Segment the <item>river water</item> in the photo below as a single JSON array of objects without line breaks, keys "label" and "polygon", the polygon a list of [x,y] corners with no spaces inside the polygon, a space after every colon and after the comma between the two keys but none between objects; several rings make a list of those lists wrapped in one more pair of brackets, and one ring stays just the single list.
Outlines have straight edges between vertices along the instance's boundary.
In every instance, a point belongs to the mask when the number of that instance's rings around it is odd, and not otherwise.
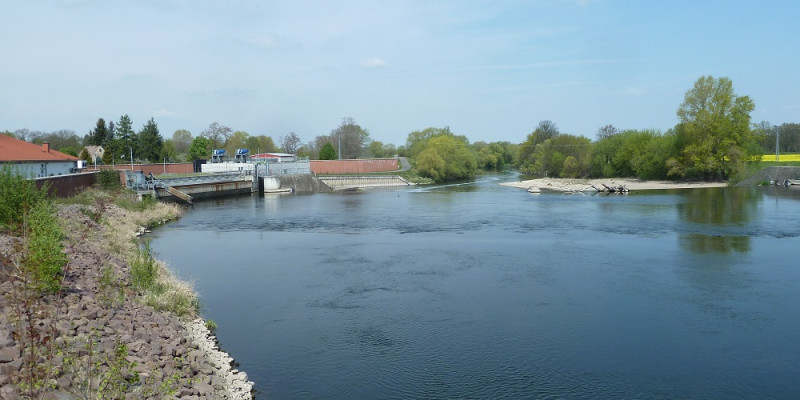
[{"label": "river water", "polygon": [[261,399],[461,398],[669,399],[678,398],[797,398],[800,392],[800,191],[789,188],[743,189],[737,188],[642,192],[625,195],[533,195],[497,183],[517,179],[516,175],[488,175],[466,184],[349,193],[229,198],[198,203],[179,220],[156,230],[151,237],[152,250],[182,278],[193,281],[201,297],[203,316],[218,323],[218,339],[255,383]]}]

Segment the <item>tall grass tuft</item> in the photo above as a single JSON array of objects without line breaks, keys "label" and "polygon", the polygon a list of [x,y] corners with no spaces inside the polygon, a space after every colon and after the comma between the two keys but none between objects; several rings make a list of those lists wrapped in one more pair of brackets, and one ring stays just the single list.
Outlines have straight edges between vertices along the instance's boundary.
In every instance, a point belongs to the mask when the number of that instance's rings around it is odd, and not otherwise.
[{"label": "tall grass tuft", "polygon": [[39,290],[45,293],[57,293],[61,286],[61,279],[63,271],[63,267],[67,264],[68,258],[64,252],[62,243],[63,235],[53,204],[47,201],[39,201],[26,215],[25,234],[26,232],[25,243],[26,250],[23,260],[23,266],[31,275]]},{"label": "tall grass tuft", "polygon": [[133,259],[129,261],[131,277],[131,283],[134,288],[142,292],[152,290],[156,282],[158,275],[158,268],[155,261],[150,252],[149,244],[145,244],[144,248],[139,250]]}]

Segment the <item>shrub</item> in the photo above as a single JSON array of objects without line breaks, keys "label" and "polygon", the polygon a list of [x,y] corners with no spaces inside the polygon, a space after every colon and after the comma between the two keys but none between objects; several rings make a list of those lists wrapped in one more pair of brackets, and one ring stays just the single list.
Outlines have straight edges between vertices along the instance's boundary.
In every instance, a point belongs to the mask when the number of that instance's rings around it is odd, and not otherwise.
[{"label": "shrub", "polygon": [[96,175],[96,185],[103,189],[111,191],[115,191],[121,188],[119,172],[112,169],[108,169],[99,171]]},{"label": "shrub", "polygon": [[157,199],[150,195],[143,195],[141,200],[137,200],[134,192],[125,192],[124,194],[117,197],[115,201],[116,205],[129,211],[145,211],[154,207],[157,202]]},{"label": "shrub", "polygon": [[55,293],[60,289],[62,270],[68,259],[67,255],[63,251],[61,242],[63,235],[53,204],[46,201],[41,201],[35,205],[27,215],[26,231],[27,235],[26,246],[26,254],[24,260],[24,264],[27,270],[30,271],[36,285],[42,292]]},{"label": "shrub", "polygon": [[36,204],[49,198],[47,194],[47,188],[38,189],[35,182],[26,179],[8,164],[4,164],[0,170],[0,225],[4,225],[13,229],[19,227],[23,222],[23,216],[25,211],[30,209]]}]

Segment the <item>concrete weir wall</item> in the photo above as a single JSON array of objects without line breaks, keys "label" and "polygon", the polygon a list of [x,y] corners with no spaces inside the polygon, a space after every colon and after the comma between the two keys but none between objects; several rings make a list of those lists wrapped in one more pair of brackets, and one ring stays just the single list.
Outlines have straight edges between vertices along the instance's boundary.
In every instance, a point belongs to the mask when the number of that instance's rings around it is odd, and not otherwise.
[{"label": "concrete weir wall", "polygon": [[334,190],[342,190],[356,188],[383,187],[387,187],[408,186],[412,184],[399,176],[325,176],[318,179]]},{"label": "concrete weir wall", "polygon": [[[234,195],[251,193],[253,189],[252,179],[233,181],[219,183],[188,185],[177,185],[173,187],[184,193],[189,195],[193,198],[198,199]],[[157,197],[165,200],[176,201],[180,200],[163,188],[156,188]]]},{"label": "concrete weir wall", "polygon": [[768,167],[747,179],[737,184],[736,186],[753,186],[766,181],[783,181],[786,179],[800,179],[800,167],[790,166],[776,166],[772,167]]},{"label": "concrete weir wall", "polygon": [[283,175],[263,177],[264,186],[264,190],[291,189],[297,193],[305,193],[332,192],[331,188],[310,174],[300,174],[298,175]]}]

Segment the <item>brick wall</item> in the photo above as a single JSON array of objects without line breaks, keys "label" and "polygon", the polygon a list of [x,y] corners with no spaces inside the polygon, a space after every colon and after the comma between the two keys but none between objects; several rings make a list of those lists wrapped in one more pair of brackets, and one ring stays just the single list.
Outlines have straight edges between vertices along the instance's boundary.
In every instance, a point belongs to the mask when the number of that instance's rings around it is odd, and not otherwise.
[{"label": "brick wall", "polygon": [[95,173],[90,173],[74,174],[55,176],[35,179],[36,184],[40,188],[47,182],[49,182],[51,194],[62,198],[71,196],[94,184],[96,180]]},{"label": "brick wall", "polygon": [[352,174],[378,172],[395,171],[399,169],[399,160],[394,159],[367,159],[345,160],[311,160],[310,164],[311,171],[317,174]]}]

